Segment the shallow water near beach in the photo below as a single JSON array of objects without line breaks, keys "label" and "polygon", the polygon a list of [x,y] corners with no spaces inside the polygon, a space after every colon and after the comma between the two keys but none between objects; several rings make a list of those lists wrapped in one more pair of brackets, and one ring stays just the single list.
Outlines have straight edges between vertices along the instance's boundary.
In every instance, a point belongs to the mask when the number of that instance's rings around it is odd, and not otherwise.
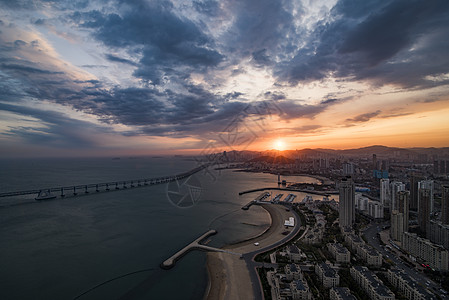
[{"label": "shallow water near beach", "polygon": [[[224,170],[194,174],[200,189],[198,200],[192,207],[180,208],[169,201],[169,186],[165,184],[117,191],[83,194],[73,197],[44,201],[34,201],[35,195],[12,198],[0,198],[0,254],[2,267],[0,271],[0,299],[89,299],[147,299],[151,297],[162,297],[166,299],[201,299],[207,284],[207,273],[205,265],[205,252],[192,252],[183,257],[172,270],[163,270],[159,268],[160,263],[209,229],[216,229],[218,234],[210,238],[210,245],[221,246],[258,235],[270,225],[269,215],[262,208],[254,206],[248,211],[241,210],[242,206],[256,197],[260,192],[238,196],[240,191],[267,186],[277,186],[277,176],[269,174],[257,174]],[[182,157],[165,158],[113,159],[99,158],[20,160],[2,160],[1,192],[120,180],[126,180],[164,176],[184,172],[197,166],[196,162]],[[316,179],[303,177],[307,183]]]}]

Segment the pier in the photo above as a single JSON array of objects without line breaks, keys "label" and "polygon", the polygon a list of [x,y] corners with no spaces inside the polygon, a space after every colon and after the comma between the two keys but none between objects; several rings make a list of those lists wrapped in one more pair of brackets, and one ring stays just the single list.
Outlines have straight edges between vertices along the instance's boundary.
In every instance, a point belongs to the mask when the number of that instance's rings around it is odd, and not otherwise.
[{"label": "pier", "polygon": [[[148,178],[119,181],[95,183],[79,185],[48,188],[28,190],[0,193],[0,197],[9,197],[27,195],[36,195],[35,200],[41,200],[54,199],[58,196],[62,198],[68,196],[75,196],[79,194],[88,194],[91,192],[97,193],[107,191],[127,189],[166,183],[182,179],[190,176],[208,167],[208,165],[206,164],[184,173],[169,176],[153,178]],[[113,186],[113,189],[109,188]]]},{"label": "pier", "polygon": [[163,262],[160,267],[164,269],[168,269],[172,268],[179,259],[189,252],[193,250],[211,251],[216,252],[223,252],[241,256],[241,254],[217,248],[212,247],[205,245],[200,244],[200,242],[208,237],[217,233],[217,230],[209,230],[198,238],[177,252],[172,256]]},{"label": "pier", "polygon": [[327,196],[329,196],[332,194],[338,194],[338,191],[322,191],[310,190],[298,189],[288,188],[272,187],[269,187],[265,188],[261,188],[243,191],[238,193],[240,194],[239,195],[256,192],[258,191],[273,190],[287,191],[300,192],[312,194]]}]

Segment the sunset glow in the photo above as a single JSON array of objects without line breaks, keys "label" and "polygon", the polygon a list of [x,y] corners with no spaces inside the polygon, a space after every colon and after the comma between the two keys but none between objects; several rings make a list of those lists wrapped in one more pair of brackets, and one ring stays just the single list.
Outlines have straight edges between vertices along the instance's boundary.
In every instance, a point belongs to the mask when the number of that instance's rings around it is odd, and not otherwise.
[{"label": "sunset glow", "polygon": [[274,149],[279,150],[281,151],[286,149],[286,145],[285,144],[281,139],[277,139],[275,142]]},{"label": "sunset glow", "polygon": [[90,1],[78,6],[65,2],[36,1],[1,5],[0,42],[3,46],[0,50],[3,63],[0,70],[0,155],[7,156],[87,155],[201,153],[209,149],[228,150],[302,149],[308,147],[351,148],[377,144],[401,147],[448,147],[449,125],[447,118],[449,110],[449,34],[447,6],[443,0],[432,6],[419,1],[413,5],[398,1],[382,1],[376,4],[349,4],[344,1],[252,2],[178,1],[107,2]]}]

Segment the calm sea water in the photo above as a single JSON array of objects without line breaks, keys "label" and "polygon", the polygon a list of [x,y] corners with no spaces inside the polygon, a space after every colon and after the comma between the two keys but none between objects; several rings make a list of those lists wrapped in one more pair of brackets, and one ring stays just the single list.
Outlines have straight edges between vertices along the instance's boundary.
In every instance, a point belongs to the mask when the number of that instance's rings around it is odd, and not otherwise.
[{"label": "calm sea water", "polygon": [[[269,225],[269,217],[265,210],[253,205],[249,211],[241,211],[241,206],[255,198],[259,193],[238,196],[239,191],[268,186],[276,186],[277,175],[246,173],[224,170],[210,174],[202,172],[195,175],[191,190],[180,189],[178,193],[192,192],[196,200],[195,204],[187,208],[174,205],[173,190],[177,186],[165,184],[125,190],[96,193],[45,201],[34,201],[34,195],[0,199],[0,299],[125,299],[201,299],[207,284],[207,274],[205,264],[205,254],[201,252],[191,252],[179,261],[172,270],[161,270],[159,264],[190,242],[209,229],[216,229],[219,233],[211,238],[211,245],[220,246],[257,235]],[[1,160],[0,192],[145,178],[169,175],[184,172],[197,166],[195,161],[179,157],[118,159],[102,158]],[[317,182],[312,177],[289,177],[289,181],[304,182]],[[298,201],[304,196],[298,192]]]}]

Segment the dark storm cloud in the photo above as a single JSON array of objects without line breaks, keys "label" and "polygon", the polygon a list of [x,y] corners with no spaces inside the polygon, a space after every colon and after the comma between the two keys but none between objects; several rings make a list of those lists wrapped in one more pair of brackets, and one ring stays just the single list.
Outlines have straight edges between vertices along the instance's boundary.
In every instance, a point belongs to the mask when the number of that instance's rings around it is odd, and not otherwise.
[{"label": "dark storm cloud", "polygon": [[214,17],[220,15],[221,11],[220,5],[218,1],[211,0],[208,0],[204,1],[193,1],[193,7],[200,13]]},{"label": "dark storm cloud", "polygon": [[293,22],[295,22],[285,1],[257,0],[234,1],[230,0],[224,1],[223,6],[228,12],[229,17],[235,19],[235,21],[225,35],[225,42],[227,50],[232,53],[234,57],[252,57],[254,63],[258,66],[271,65],[273,60],[278,57],[283,57],[285,53],[281,53],[289,46],[290,40],[286,37],[294,32]]},{"label": "dark storm cloud", "polygon": [[286,99],[286,95],[283,92],[279,91],[268,91],[263,94],[263,95],[265,99],[274,100],[281,100]]},{"label": "dark storm cloud", "polygon": [[10,70],[15,72],[26,73],[45,74],[63,74],[63,72],[46,70],[34,67],[21,65],[19,64],[0,64],[0,67],[5,70]]},{"label": "dark storm cloud", "polygon": [[77,12],[72,15],[72,19],[82,27],[91,29],[95,38],[111,48],[124,48],[134,52],[138,49],[141,58],[137,69],[133,75],[150,81],[154,84],[160,84],[163,76],[167,75],[184,76],[179,74],[194,70],[199,71],[218,65],[223,59],[223,55],[213,49],[213,41],[206,35],[192,22],[187,19],[181,19],[172,12],[172,4],[167,1],[156,1],[149,3],[142,1],[134,1],[122,5],[121,15],[115,13],[105,14],[99,11],[91,11],[83,13]]},{"label": "dark storm cloud", "polygon": [[117,62],[126,64],[134,66],[136,66],[138,65],[134,62],[128,59],[122,58],[111,54],[107,54],[105,55],[106,59],[107,59],[112,62]]},{"label": "dark storm cloud", "polygon": [[0,102],[0,111],[6,111],[13,112],[20,115],[35,118],[41,121],[38,127],[34,126],[30,126],[10,125],[8,129],[3,135],[20,137],[32,144],[39,144],[47,146],[64,148],[68,146],[72,148],[86,148],[94,146],[96,143],[90,136],[91,133],[97,132],[106,133],[111,131],[104,128],[94,126],[90,123],[85,122],[67,117],[67,116],[57,112],[37,109],[24,106],[6,104]]},{"label": "dark storm cloud", "polygon": [[[307,46],[299,51],[293,59],[277,66],[276,73],[281,81],[287,81],[293,84],[303,81],[319,80],[330,76],[345,77],[351,77],[355,80],[369,79],[378,84],[394,83],[406,87],[420,86],[424,87],[434,84],[424,80],[425,76],[449,70],[449,58],[445,52],[448,46],[449,26],[449,2],[442,0],[420,1],[407,1],[403,0],[389,1],[346,1],[339,1],[332,11],[335,18],[334,22],[320,24],[314,32],[308,44],[317,46]],[[435,56],[438,60],[428,59]]]}]

